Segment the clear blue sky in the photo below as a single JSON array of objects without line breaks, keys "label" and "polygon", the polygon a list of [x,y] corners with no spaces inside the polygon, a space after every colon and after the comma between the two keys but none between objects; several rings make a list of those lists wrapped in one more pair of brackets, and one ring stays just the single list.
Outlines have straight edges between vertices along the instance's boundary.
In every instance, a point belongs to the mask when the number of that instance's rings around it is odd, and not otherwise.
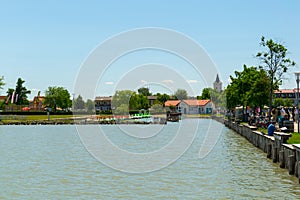
[{"label": "clear blue sky", "polygon": [[[159,0],[145,1],[114,1],[28,1],[0,1],[0,75],[4,75],[6,86],[0,93],[4,95],[8,88],[14,88],[17,78],[21,77],[26,81],[25,86],[32,91],[31,97],[37,94],[39,90],[43,93],[50,86],[63,86],[73,93],[73,85],[81,65],[93,49],[108,38],[121,32],[136,28],[151,27],[158,27],[171,29],[182,33],[190,37],[204,48],[218,68],[221,79],[226,86],[229,76],[236,70],[241,70],[243,65],[258,65],[258,61],[253,56],[261,49],[259,42],[262,35],[284,43],[290,52],[289,57],[300,64],[300,1],[296,0],[283,1],[279,0],[262,1],[256,0],[242,1],[234,0],[220,1],[216,0],[208,1],[163,1]],[[111,80],[107,79],[96,95],[110,95],[118,77],[109,76]],[[296,87],[293,71],[299,71],[298,66],[291,70],[283,84],[282,88],[291,88]],[[196,92],[202,88],[195,86]],[[191,76],[190,80],[197,79]]]}]

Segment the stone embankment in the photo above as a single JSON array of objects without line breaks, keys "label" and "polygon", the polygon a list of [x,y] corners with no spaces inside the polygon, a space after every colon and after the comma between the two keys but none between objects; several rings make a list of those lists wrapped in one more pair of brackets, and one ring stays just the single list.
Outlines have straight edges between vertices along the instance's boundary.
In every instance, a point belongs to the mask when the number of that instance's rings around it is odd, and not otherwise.
[{"label": "stone embankment", "polygon": [[300,184],[300,144],[288,144],[286,143],[291,134],[284,133],[280,132],[275,132],[273,136],[269,136],[262,133],[258,131],[256,127],[247,125],[245,124],[241,125],[241,124],[219,118],[213,118],[218,121],[224,123],[226,126],[247,139],[252,144],[266,153],[267,158],[271,158],[274,163],[278,163],[280,168],[286,168],[289,174],[298,177]]}]

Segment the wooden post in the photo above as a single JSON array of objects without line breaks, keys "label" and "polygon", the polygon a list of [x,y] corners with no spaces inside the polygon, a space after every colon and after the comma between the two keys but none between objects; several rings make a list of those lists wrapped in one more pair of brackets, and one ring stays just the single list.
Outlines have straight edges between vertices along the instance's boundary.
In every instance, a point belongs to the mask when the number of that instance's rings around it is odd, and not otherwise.
[{"label": "wooden post", "polygon": [[278,161],[277,156],[277,149],[279,148],[275,147],[275,143],[272,148],[272,157],[273,163],[276,163]]},{"label": "wooden post", "polygon": [[298,171],[298,180],[300,184],[300,175],[299,177],[300,173],[300,160],[298,163],[297,173]]},{"label": "wooden post", "polygon": [[296,177],[300,177],[298,175],[298,171],[299,165],[298,163],[300,163],[295,160],[295,173],[294,173]]},{"label": "wooden post", "polygon": [[292,175],[295,173],[295,156],[293,155],[289,155],[288,158],[289,162],[287,163],[289,163],[288,168],[289,174]]},{"label": "wooden post", "polygon": [[280,150],[282,151],[279,151],[279,158],[280,168],[284,168],[285,166],[284,152],[284,150]]},{"label": "wooden post", "polygon": [[267,158],[271,158],[272,154],[272,145],[269,143],[267,146]]}]

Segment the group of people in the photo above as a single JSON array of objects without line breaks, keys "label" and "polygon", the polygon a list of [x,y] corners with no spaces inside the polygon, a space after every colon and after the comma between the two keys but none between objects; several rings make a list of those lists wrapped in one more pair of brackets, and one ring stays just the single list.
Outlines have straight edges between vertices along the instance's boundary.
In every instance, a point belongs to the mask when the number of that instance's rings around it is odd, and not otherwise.
[{"label": "group of people", "polygon": [[287,120],[291,120],[295,122],[297,122],[298,121],[299,113],[298,109],[294,107],[290,108],[286,107],[281,107],[283,108],[273,108],[271,112],[272,116],[271,120],[280,123],[282,123],[282,121]]},{"label": "group of people", "polygon": [[291,108],[283,107],[281,108],[273,108],[271,112],[272,116],[271,120],[272,120],[268,127],[268,135],[271,136],[273,135],[275,130],[276,130],[275,125],[277,121],[278,123],[280,128],[281,127],[283,126],[283,121],[288,120],[288,121],[292,120],[294,122],[298,122],[299,118],[299,112],[298,108],[293,107]]}]

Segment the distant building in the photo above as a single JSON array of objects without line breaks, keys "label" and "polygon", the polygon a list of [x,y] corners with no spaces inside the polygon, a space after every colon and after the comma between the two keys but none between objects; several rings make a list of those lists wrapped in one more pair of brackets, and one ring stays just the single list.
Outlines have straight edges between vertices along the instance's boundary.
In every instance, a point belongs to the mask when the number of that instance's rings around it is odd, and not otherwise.
[{"label": "distant building", "polygon": [[212,103],[210,100],[182,100],[179,106],[182,114],[208,114],[212,113],[213,104]]},{"label": "distant building", "polygon": [[171,110],[178,111],[176,112],[181,112],[179,105],[181,101],[179,100],[167,100],[164,105],[165,105],[165,107],[170,109]]},{"label": "distant building", "polygon": [[8,96],[0,96],[0,102],[3,101],[5,101],[7,97]]},{"label": "distant building", "polygon": [[108,97],[96,97],[94,101],[95,105],[95,110],[98,111],[111,111],[112,109],[112,97],[110,96]]},{"label": "distant building", "polygon": [[289,99],[292,100],[293,104],[295,105],[297,104],[296,100],[297,102],[296,96],[297,98],[297,89],[283,89],[279,90],[275,90],[274,93],[275,98]]},{"label": "distant building", "polygon": [[219,78],[218,73],[215,81],[213,84],[213,87],[216,91],[221,92],[222,90],[222,83]]},{"label": "distant building", "polygon": [[177,111],[183,114],[209,114],[212,112],[213,106],[212,102],[209,100],[197,100],[193,99],[195,100],[169,100],[165,102],[165,107],[172,107]]},{"label": "distant building", "polygon": [[35,96],[32,101],[29,101],[29,106],[30,110],[39,111],[44,111],[45,107],[44,102],[45,98],[46,97],[42,96],[37,95],[39,96]]}]

